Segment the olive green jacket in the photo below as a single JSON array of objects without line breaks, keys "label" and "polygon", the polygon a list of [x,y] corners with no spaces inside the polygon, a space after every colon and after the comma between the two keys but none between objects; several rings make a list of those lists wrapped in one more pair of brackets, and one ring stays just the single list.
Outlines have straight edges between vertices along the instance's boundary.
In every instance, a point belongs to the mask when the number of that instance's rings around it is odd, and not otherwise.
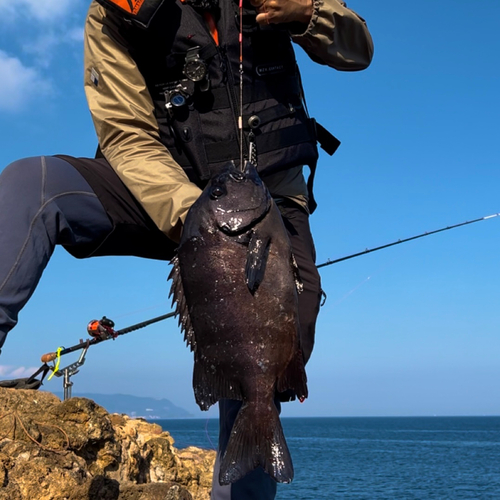
[{"label": "olive green jacket", "polygon": [[[120,34],[114,16],[106,16],[106,10],[94,0],[90,7],[85,28],[85,72],[84,83],[86,95],[102,152],[123,182],[141,204],[160,230],[173,240],[179,239],[184,219],[190,207],[202,191],[197,186],[189,181],[183,170],[172,158],[166,147],[160,142],[158,126],[153,110],[153,103],[143,78],[127,49],[127,43]],[[364,20],[351,10],[341,0],[313,0],[314,10],[310,23],[303,34],[291,36],[293,41],[304,48],[314,60],[343,71],[362,70],[370,64],[373,52],[373,43]],[[291,198],[305,205],[307,198],[307,191],[301,167],[272,174],[265,179],[272,196]]]}]

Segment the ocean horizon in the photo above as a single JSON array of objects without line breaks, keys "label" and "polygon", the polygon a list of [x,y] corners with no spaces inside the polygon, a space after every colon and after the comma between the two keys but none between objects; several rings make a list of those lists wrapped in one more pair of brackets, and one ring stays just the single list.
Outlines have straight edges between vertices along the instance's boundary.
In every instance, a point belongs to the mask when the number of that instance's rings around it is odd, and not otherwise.
[{"label": "ocean horizon", "polygon": [[[277,500],[327,500],[335,499],[358,500],[420,499],[459,500],[500,500],[500,416],[425,416],[361,417],[283,417],[281,421],[294,464],[295,478],[291,484],[279,485]],[[217,449],[218,418],[190,419],[154,420],[173,435],[177,449],[192,446],[210,449]]]}]

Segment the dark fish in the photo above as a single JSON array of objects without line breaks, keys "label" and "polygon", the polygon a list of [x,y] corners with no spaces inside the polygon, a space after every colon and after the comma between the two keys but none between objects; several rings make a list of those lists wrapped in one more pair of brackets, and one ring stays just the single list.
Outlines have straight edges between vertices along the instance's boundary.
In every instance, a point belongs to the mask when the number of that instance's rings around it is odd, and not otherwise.
[{"label": "dark fish", "polygon": [[287,233],[279,211],[253,166],[247,163],[244,173],[231,164],[212,179],[188,213],[177,255],[173,260],[172,289],[177,314],[188,344],[194,352],[193,388],[197,404],[204,410],[223,398],[242,400],[243,404],[237,416],[221,466],[219,478],[220,485],[237,481],[259,465],[278,482],[290,482],[293,477],[293,466],[274,401],[276,391],[293,390],[300,399],[307,397],[307,385],[302,355],[299,344],[298,299],[298,274]]}]

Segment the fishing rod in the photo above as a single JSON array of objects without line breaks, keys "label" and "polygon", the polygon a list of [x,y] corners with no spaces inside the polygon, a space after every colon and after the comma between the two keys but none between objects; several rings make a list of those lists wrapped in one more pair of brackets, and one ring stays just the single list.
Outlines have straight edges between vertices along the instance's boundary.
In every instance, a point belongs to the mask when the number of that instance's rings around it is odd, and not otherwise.
[{"label": "fishing rod", "polygon": [[[49,380],[53,376],[63,377],[64,399],[71,398],[71,377],[77,373],[85,361],[85,356],[89,347],[134,331],[175,316],[175,311],[130,326],[119,330],[114,330],[114,322],[105,316],[100,320],[92,320],[87,327],[87,331],[93,339],[80,342],[68,348],[60,347],[57,351],[45,354],[40,358],[43,364],[37,372],[27,379],[20,379],[12,381],[0,382],[0,384],[10,383],[9,387],[35,384],[33,388],[39,388],[47,372],[52,371]],[[434,230],[396,241],[339,258],[319,264],[317,268],[324,267],[383,249],[438,233],[500,216],[500,212],[491,215]],[[62,356],[78,350],[83,350],[77,361],[63,368],[58,367]],[[41,380],[34,379],[39,373],[43,373]],[[54,362],[54,366],[48,366],[48,362]]]},{"label": "fishing rod", "polygon": [[[81,340],[79,343],[68,348],[59,347],[56,352],[51,352],[41,356],[42,366],[29,377],[11,380],[6,380],[0,381],[0,387],[23,389],[38,389],[42,384],[45,377],[49,371],[53,371],[48,378],[49,381],[53,376],[63,377],[64,400],[71,398],[71,388],[73,384],[71,381],[71,377],[79,372],[79,368],[84,364],[86,355],[89,347],[110,339],[115,339],[120,336],[129,333],[174,316],[175,312],[171,312],[130,326],[119,330],[114,330],[114,322],[105,316],[100,320],[93,320],[88,323],[87,327],[87,331],[92,338],[85,341]],[[79,359],[75,362],[60,369],[61,356],[78,350],[82,350]],[[49,362],[54,362],[53,366],[48,365]],[[41,378],[35,378],[41,374]]]},{"label": "fishing rod", "polygon": [[402,239],[386,244],[370,249],[366,249],[363,251],[333,260],[329,259],[325,262],[316,266],[318,269],[324,267],[347,260],[383,249],[403,243],[435,234],[441,232],[482,221],[498,217],[500,213],[497,213],[472,220],[449,226],[428,232],[425,232],[421,234],[404,239]]},{"label": "fishing rod", "polygon": [[[73,382],[71,381],[71,377],[78,373],[80,368],[85,362],[85,357],[90,346],[97,344],[110,339],[115,339],[120,336],[129,333],[174,316],[173,312],[118,330],[114,330],[114,322],[105,316],[100,320],[93,320],[87,324],[87,331],[92,338],[85,341],[81,340],[79,343],[68,348],[59,347],[56,352],[51,352],[43,355],[41,358],[43,365],[32,375],[27,379],[22,379],[6,382],[10,387],[25,387],[30,386],[35,389],[38,389],[46,375],[49,371],[53,371],[48,378],[49,381],[54,375],[63,378],[64,401],[71,398]],[[62,368],[60,366],[61,356],[78,350],[82,350],[78,360]],[[38,374],[42,374],[41,381],[35,378]],[[52,361],[54,362],[53,367],[46,364]]]},{"label": "fishing rod", "polygon": [[88,324],[87,331],[93,337],[92,340],[83,341],[68,348],[60,348],[58,351],[45,354],[40,358],[43,363],[50,362],[63,355],[73,352],[77,350],[84,349],[110,339],[115,339],[119,336],[132,332],[150,325],[164,320],[174,316],[176,312],[172,312],[167,314],[153,318],[149,320],[115,331],[113,328],[115,323],[104,316],[101,320],[93,320]]},{"label": "fishing rod", "polygon": [[[88,333],[93,337],[92,340],[82,341],[77,344],[68,348],[61,348],[56,352],[47,353],[41,357],[41,361],[45,363],[53,361],[57,358],[66,354],[79,350],[84,349],[110,339],[114,339],[120,336],[175,316],[175,312],[171,312],[117,331],[113,330],[114,323],[104,316],[101,320],[94,320],[90,322],[87,328]],[[370,253],[393,246],[463,226],[490,219],[500,216],[500,212],[487,216],[445,227],[431,231],[422,233],[408,238],[402,239],[370,249],[369,249],[336,259],[327,261],[316,266],[318,269],[324,267]]]}]

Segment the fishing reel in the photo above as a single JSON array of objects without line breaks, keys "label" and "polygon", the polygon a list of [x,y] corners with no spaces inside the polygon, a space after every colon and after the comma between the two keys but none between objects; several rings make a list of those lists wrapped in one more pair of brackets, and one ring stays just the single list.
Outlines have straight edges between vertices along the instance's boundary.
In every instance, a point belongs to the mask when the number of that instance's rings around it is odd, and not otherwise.
[{"label": "fishing reel", "polygon": [[104,340],[111,338],[115,339],[118,335],[114,329],[115,323],[111,320],[103,316],[102,320],[93,320],[88,323],[87,327],[87,331],[90,336],[96,339]]}]

